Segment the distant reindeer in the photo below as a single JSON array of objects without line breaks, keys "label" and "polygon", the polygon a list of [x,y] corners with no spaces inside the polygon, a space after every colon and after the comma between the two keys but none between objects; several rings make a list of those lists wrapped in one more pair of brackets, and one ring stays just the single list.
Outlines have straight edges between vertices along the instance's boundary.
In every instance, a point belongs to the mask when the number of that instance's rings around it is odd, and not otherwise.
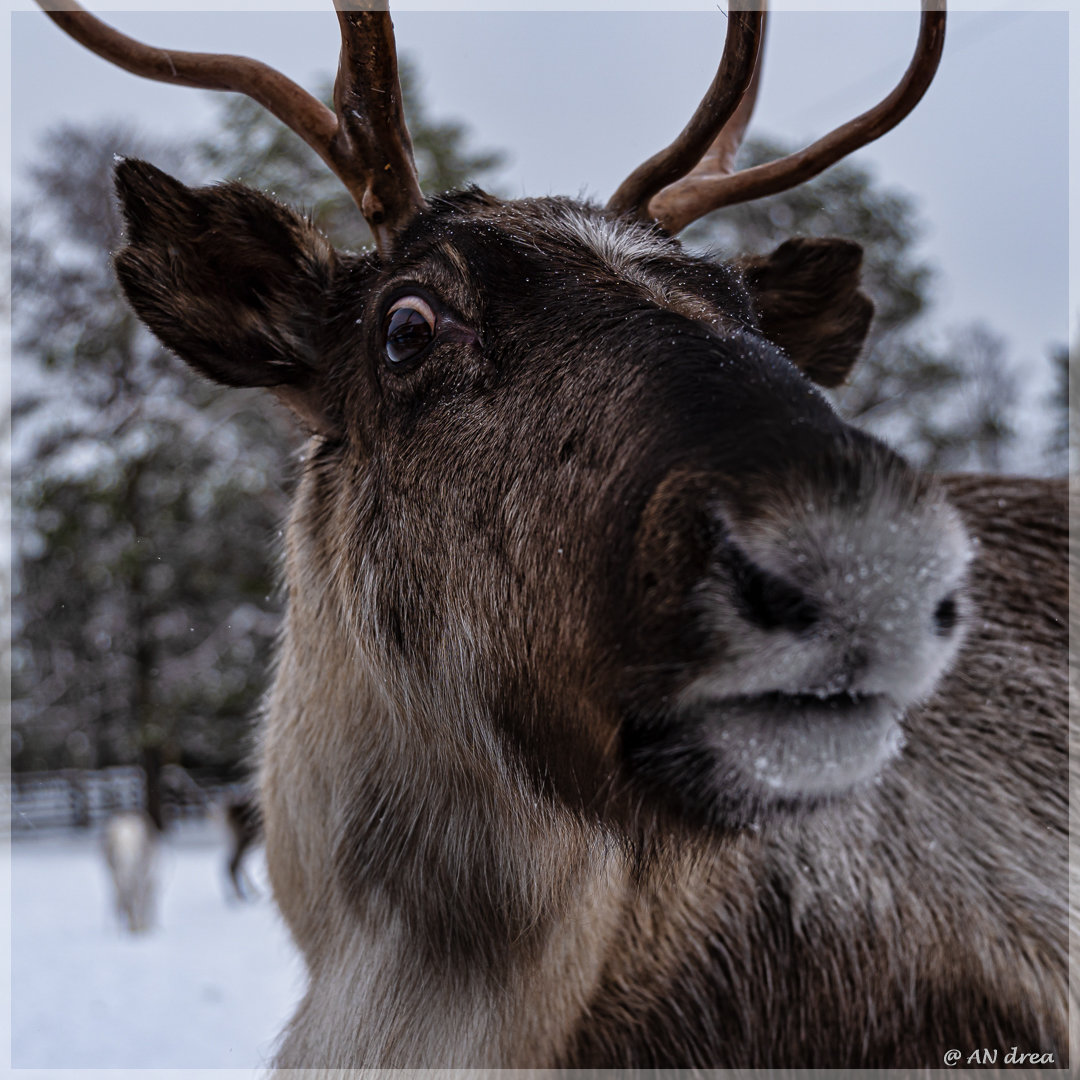
[{"label": "distant reindeer", "polygon": [[237,900],[247,900],[254,894],[254,887],[243,869],[243,861],[249,850],[262,839],[262,825],[257,799],[250,791],[231,792],[224,800],[221,808],[227,836],[227,856],[226,869],[233,894]]},{"label": "distant reindeer", "polygon": [[171,81],[247,92],[297,129],[349,186],[375,235],[376,252],[337,253],[305,218],[238,184],[192,190],[141,161],[116,170],[128,239],[115,264],[129,301],[151,330],[199,371],[226,385],[267,386],[312,433],[286,537],[287,616],[261,740],[261,802],[273,894],[307,963],[310,984],[277,1055],[279,1067],[942,1066],[949,1050],[1018,1049],[1058,1068],[1068,1059],[1066,508],[1062,483],[920,474],[879,441],[843,422],[817,388],[845,380],[867,332],[873,306],[858,290],[859,248],[843,241],[792,239],[773,254],[721,265],[685,251],[674,234],[708,210],[798,184],[900,121],[930,84],[943,43],[944,14],[925,9],[916,56],[899,86],[878,106],[794,156],[738,173],[730,165],[750,115],[763,17],[732,9],[717,79],[680,138],[630,176],[604,208],[556,198],[500,200],[475,189],[428,200],[421,194],[402,117],[390,16],[342,3],[336,114],[255,61],[148,49],[76,10],[49,14],[73,36],[131,71]]},{"label": "distant reindeer", "polygon": [[141,934],[153,928],[157,882],[158,832],[150,816],[141,811],[125,810],[112,815],[106,822],[102,839],[102,847],[114,894],[114,909],[118,923],[131,934]]}]

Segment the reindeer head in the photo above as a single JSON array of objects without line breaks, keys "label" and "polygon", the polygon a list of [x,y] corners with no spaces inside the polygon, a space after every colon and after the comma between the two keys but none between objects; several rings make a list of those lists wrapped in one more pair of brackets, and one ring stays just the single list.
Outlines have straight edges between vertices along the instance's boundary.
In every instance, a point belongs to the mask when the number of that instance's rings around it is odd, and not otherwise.
[{"label": "reindeer head", "polygon": [[[762,16],[734,12],[717,83],[679,141],[628,179],[605,209],[557,199],[502,201],[475,190],[423,201],[396,111],[367,108],[394,68],[385,14],[341,13],[345,44],[337,95],[342,123],[322,117],[314,142],[352,188],[378,239],[376,254],[338,254],[301,216],[238,184],[192,190],[141,162],[123,162],[116,175],[129,237],[115,264],[128,298],[144,322],[188,363],[222,384],[269,387],[313,432],[290,532],[290,597],[323,620],[289,632],[345,634],[376,693],[425,732],[447,731],[464,743],[486,731],[544,792],[581,810],[626,822],[640,809],[726,827],[845,792],[875,775],[899,748],[903,711],[930,692],[956,650],[967,546],[959,521],[930,484],[883,444],[843,423],[818,389],[844,380],[867,333],[872,305],[858,290],[859,248],[843,241],[792,240],[768,257],[723,266],[687,253],[671,233],[712,207],[745,196],[746,176],[728,168],[749,113]],[[930,82],[941,28],[926,15],[919,53],[902,85],[882,106],[816,144],[814,171],[897,122]],[[759,192],[806,176],[806,154],[767,167]],[[341,157],[348,140],[363,144],[357,156]],[[405,173],[405,182],[387,192],[386,176]],[[359,59],[378,53],[380,70]]]}]

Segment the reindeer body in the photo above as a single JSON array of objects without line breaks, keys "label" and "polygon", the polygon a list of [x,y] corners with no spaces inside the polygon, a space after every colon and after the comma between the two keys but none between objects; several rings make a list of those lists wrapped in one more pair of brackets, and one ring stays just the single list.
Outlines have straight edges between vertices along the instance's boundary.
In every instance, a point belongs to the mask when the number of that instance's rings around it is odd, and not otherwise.
[{"label": "reindeer body", "polygon": [[[434,207],[404,233],[393,262],[338,256],[284,208],[235,186],[192,192],[144,165],[124,165],[119,176],[132,238],[117,267],[130,299],[149,325],[197,366],[226,381],[260,378],[276,341],[292,350],[272,371],[283,398],[320,433],[309,447],[287,537],[288,616],[261,748],[267,862],[276,899],[309,966],[310,988],[280,1051],[280,1066],[932,1065],[953,1045],[1027,1044],[1060,1060],[1065,1052],[1065,689],[1061,489],[951,483],[968,529],[940,490],[876,441],[845,426],[798,371],[835,383],[853,360],[870,314],[857,289],[858,251],[831,241],[790,244],[739,271],[691,259],[673,241],[561,200],[506,204],[472,192]],[[236,314],[256,294],[255,322]]]},{"label": "reindeer body", "polygon": [[474,190],[430,201],[421,196],[401,115],[388,14],[339,10],[343,45],[333,113],[280,75],[247,61],[147,49],[80,13],[51,13],[69,33],[122,66],[158,79],[247,91],[299,131],[349,187],[374,233],[376,253],[337,254],[306,220],[239,184],[192,190],[143,163],[123,162],[116,173],[129,233],[115,266],[131,304],[149,328],[197,370],[225,385],[267,386],[312,433],[285,541],[288,614],[259,749],[267,863],[276,900],[308,965],[309,988],[278,1053],[279,1067],[941,1066],[946,1051],[1015,1046],[1066,1063],[1068,1026],[1064,489],[1053,483],[929,478],[841,419],[814,386],[838,386],[854,363],[873,310],[858,288],[859,248],[841,241],[792,240],[770,255],[723,266],[689,254],[670,235],[710,209],[799,183],[903,119],[931,82],[944,39],[944,14],[926,2],[915,58],[892,95],[805,151],[740,174],[731,165],[753,104],[762,13],[733,10],[717,79],[680,137],[629,177],[603,210],[560,199],[501,201]]},{"label": "reindeer body", "polygon": [[[311,574],[309,523],[318,519],[303,490],[290,533],[290,623],[262,747],[269,862],[277,900],[310,963],[311,986],[283,1044],[279,1065],[418,1067],[913,1067],[931,1065],[953,1046],[1037,1048],[1067,1062],[1067,588],[1060,553],[1068,531],[1063,483],[959,476],[946,484],[978,544],[971,580],[972,622],[954,669],[928,704],[907,714],[905,751],[877,782],[848,800],[727,836],[628,845],[626,839],[542,799],[494,744],[485,746],[490,770],[484,779],[457,772],[444,734],[422,734],[365,683],[363,649],[326,629],[336,621]],[[308,679],[325,669],[338,672],[331,696]]]},{"label": "reindeer body", "polygon": [[[977,544],[965,615],[966,645],[933,700],[907,713],[905,752],[841,801],[809,797],[784,813],[727,808],[703,827],[693,811],[624,800],[609,779],[622,768],[588,682],[636,660],[634,640],[611,646],[582,607],[636,574],[633,561],[659,545],[673,573],[684,557],[656,476],[642,480],[626,446],[660,388],[645,391],[629,357],[593,375],[610,383],[590,397],[597,432],[625,425],[628,441],[593,440],[557,393],[565,362],[542,362],[546,420],[491,401],[507,384],[464,376],[455,386],[432,371],[436,407],[410,418],[396,447],[320,437],[310,445],[287,539],[288,618],[261,751],[268,864],[276,898],[310,967],[310,988],[281,1048],[280,1066],[912,1065],[933,1063],[952,1045],[1022,1044],[1065,1055],[1065,732],[1063,494],[1059,484],[954,479],[948,486]],[[669,244],[613,228],[567,205],[506,207],[470,195],[438,225],[438,267],[427,266],[429,288],[449,289],[447,267],[474,274],[483,257],[464,236],[508,231],[510,252],[521,244],[523,214],[550,216],[538,233],[563,237],[592,289],[635,289],[667,332],[689,333],[667,313],[686,299],[664,294],[649,260],[681,257]],[[809,305],[825,322],[866,323],[835,268]],[[365,266],[337,269],[328,323],[348,327]],[[868,484],[917,483],[866,440]],[[608,532],[616,506],[633,500],[638,547]],[[535,299],[514,294],[513,307],[544,306],[543,257],[515,267],[538,283]],[[729,316],[739,311],[740,277],[714,268]],[[758,263],[745,276],[770,282],[758,305],[766,317],[780,287]],[[803,454],[787,451],[761,480],[775,485]],[[339,374],[343,412],[365,411]],[[431,237],[418,225],[415,244],[420,264],[431,255]],[[661,626],[644,648],[662,659],[666,647]],[[122,257],[121,272],[137,306],[142,295]],[[801,321],[801,343],[808,348],[822,328]],[[677,504],[695,489],[676,469]],[[826,440],[850,438],[822,414]],[[924,514],[926,493],[912,495],[908,515]],[[739,448],[753,474],[752,435]],[[540,450],[515,458],[510,439]],[[673,449],[648,447],[667,469]],[[529,375],[522,406],[537,411]],[[811,495],[820,480],[794,471]],[[505,249],[498,270],[513,285]],[[450,254],[443,233],[461,237]]]},{"label": "reindeer body", "polygon": [[284,207],[235,186],[190,191],[146,165],[125,163],[118,174],[131,237],[116,266],[130,300],[150,327],[200,369],[226,382],[267,380],[314,430],[287,535],[288,615],[260,751],[266,852],[275,897],[309,966],[310,988],[279,1053],[280,1066],[432,1067],[933,1065],[953,1046],[1026,1045],[1061,1062],[1066,1052],[1066,930],[1064,504],[1060,485],[954,480],[944,489],[841,420],[810,385],[842,380],[867,330],[869,305],[857,290],[858,249],[836,241],[796,241],[740,268],[702,262],[652,231],[559,199],[504,203],[472,191],[433,206],[400,237],[394,260],[340,256]]},{"label": "reindeer body", "polygon": [[102,847],[113,891],[114,910],[118,924],[132,934],[143,934],[153,927],[157,880],[158,834],[153,822],[145,812],[128,810],[116,813],[107,821],[102,838]]}]

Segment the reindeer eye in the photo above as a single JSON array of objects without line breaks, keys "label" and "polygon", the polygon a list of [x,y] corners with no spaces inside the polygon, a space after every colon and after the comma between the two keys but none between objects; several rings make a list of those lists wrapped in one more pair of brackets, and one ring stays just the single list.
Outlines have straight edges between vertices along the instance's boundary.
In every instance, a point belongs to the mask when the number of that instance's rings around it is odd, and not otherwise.
[{"label": "reindeer eye", "polygon": [[387,315],[384,324],[384,350],[387,360],[393,365],[399,365],[418,358],[435,339],[436,317],[429,304],[417,295],[407,295],[394,302]]}]

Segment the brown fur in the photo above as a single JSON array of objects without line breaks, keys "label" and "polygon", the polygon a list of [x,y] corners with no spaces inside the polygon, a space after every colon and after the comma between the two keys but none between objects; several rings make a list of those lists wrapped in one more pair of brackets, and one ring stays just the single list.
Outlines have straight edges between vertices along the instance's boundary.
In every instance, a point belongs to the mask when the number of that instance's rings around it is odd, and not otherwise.
[{"label": "brown fur", "polygon": [[[141,164],[125,164],[118,173],[132,238],[116,265],[135,310],[187,360],[218,380],[276,387],[314,431],[287,533],[288,613],[259,753],[267,858],[276,900],[309,966],[309,990],[279,1050],[279,1066],[938,1066],[946,1049],[995,1046],[1067,1055],[1066,713],[1063,492],[1059,484],[960,478],[936,484],[839,420],[796,368],[830,386],[845,375],[869,321],[851,244],[798,242],[739,271],[687,256],[676,242],[560,199],[503,203],[475,191],[436,204],[401,237],[392,260],[336,256],[284,207],[234,186],[190,192]],[[417,363],[388,364],[379,344],[392,298],[424,295],[440,318],[435,344]],[[903,753],[876,736],[849,759],[877,773],[861,782],[824,781],[848,742],[826,734],[850,715],[852,745],[881,721],[872,704],[892,694],[905,707]],[[227,249],[233,231],[254,268],[242,288]],[[963,519],[979,544],[965,585]],[[188,208],[186,228],[154,204],[159,186],[166,206]]]},{"label": "brown fur", "polygon": [[[858,244],[808,238],[788,240],[769,256],[745,257],[738,262],[754,298],[762,330],[820,385],[835,387],[844,381],[857,359],[869,329],[874,307],[866,296],[857,291],[862,252]],[[806,347],[823,339],[831,343],[827,350]]]},{"label": "brown fur", "polygon": [[[1068,884],[1066,736],[1066,580],[1060,553],[1068,532],[1063,483],[957,476],[947,488],[981,545],[972,575],[973,627],[954,670],[930,703],[910,715],[907,749],[900,764],[864,797],[795,822],[782,822],[679,863],[663,885],[643,888],[615,941],[602,984],[563,1063],[643,1066],[670,1063],[734,1067],[916,1067],[937,1065],[947,1049],[1020,1048],[1054,1053],[1057,1068],[1067,1061]],[[658,942],[649,912],[664,912],[665,937]]]}]

